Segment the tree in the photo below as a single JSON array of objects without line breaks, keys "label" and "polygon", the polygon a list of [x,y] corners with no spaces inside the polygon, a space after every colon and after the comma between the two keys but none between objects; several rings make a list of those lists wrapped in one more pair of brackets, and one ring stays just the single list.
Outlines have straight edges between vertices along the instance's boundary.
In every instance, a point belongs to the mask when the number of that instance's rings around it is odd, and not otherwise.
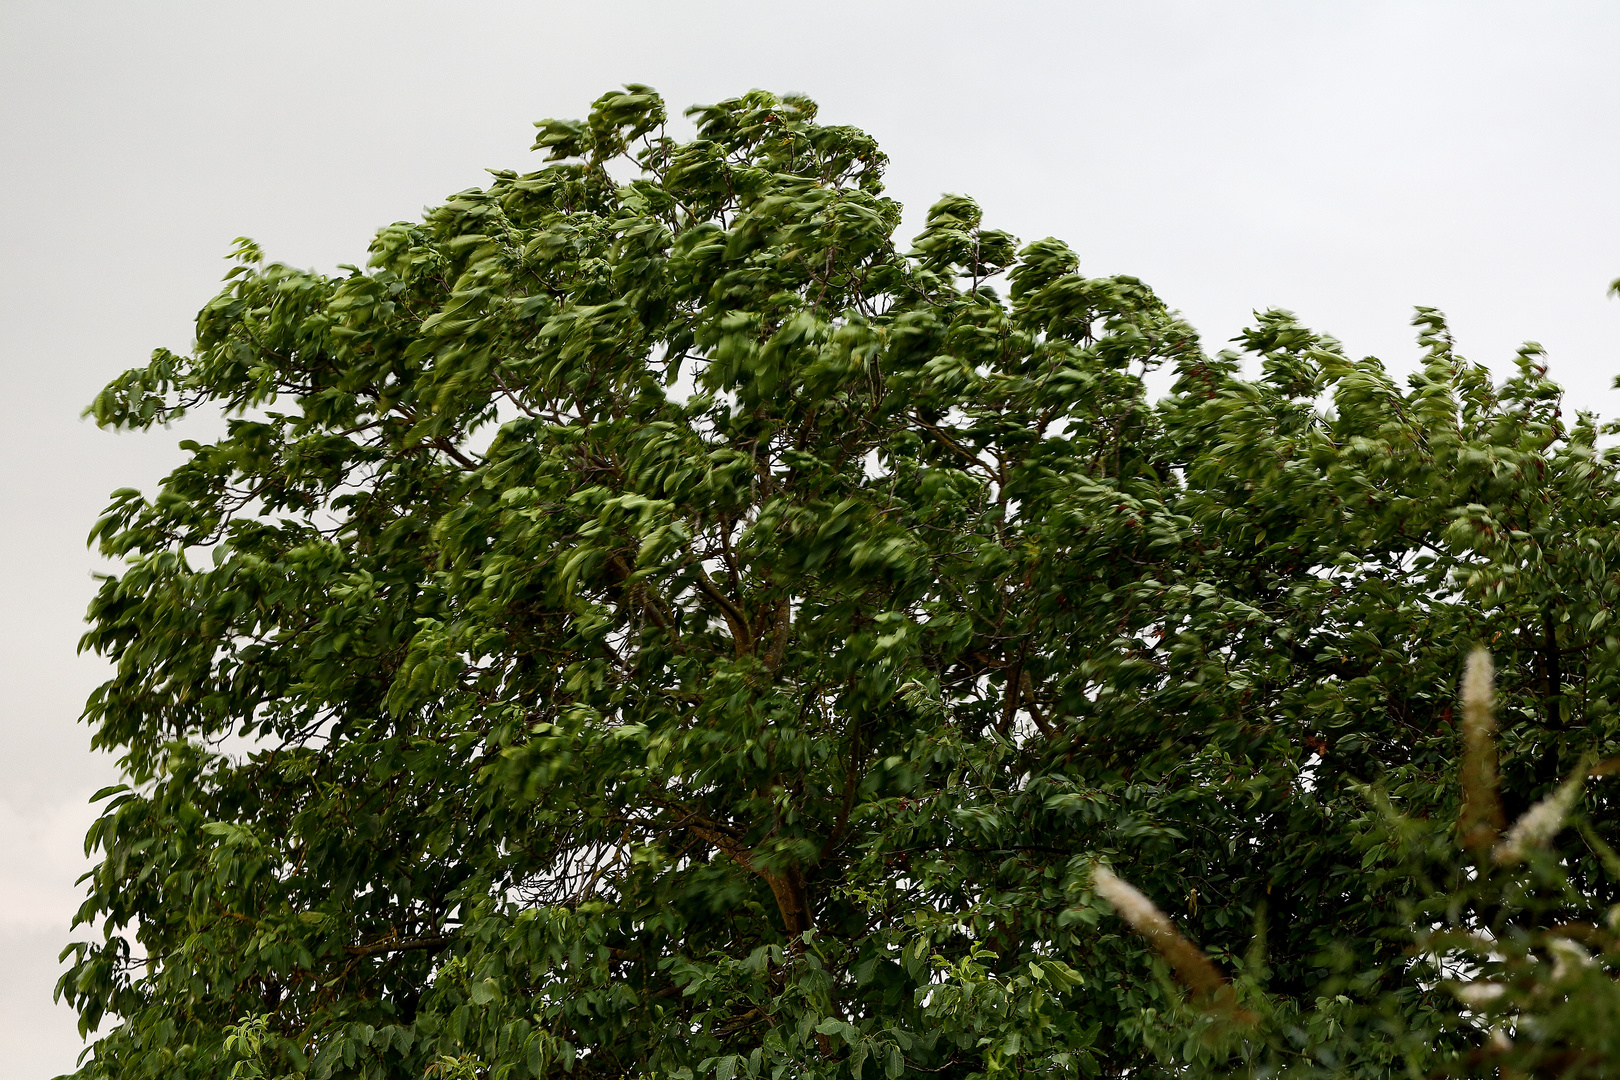
[{"label": "tree", "polygon": [[[1414,924],[1454,882],[1415,872],[1397,820],[1427,821],[1450,843],[1461,798],[1453,689],[1470,645],[1488,643],[1501,668],[1501,768],[1508,821],[1616,742],[1617,460],[1589,415],[1568,422],[1534,345],[1504,385],[1458,355],[1439,313],[1419,309],[1425,362],[1408,387],[1274,310],[1239,341],[1262,373],[1245,379],[1240,353],[1207,354],[1189,326],[1134,277],[1085,278],[1067,245],[986,229],[972,200],[943,198],[908,253],[893,246],[900,207],[882,194],[883,154],[861,131],[817,124],[813,102],[758,92],[694,111],[696,138],[671,139],[658,95],[636,85],[598,99],[587,121],[538,124],[549,162],[378,232],[367,267],[332,277],[265,262],[246,240],[187,357],[160,350],[91,406],[101,425],[143,429],[204,407],[231,416],[224,438],[196,444],[154,498],[120,490],[91,538],[124,567],[101,583],[84,643],[117,664],[86,709],[97,746],[120,751],[126,773],[87,840],[103,853],[79,918],[105,932],[75,946],[59,990],[101,1034],[79,1076],[464,1076],[705,1077],[1112,1075],[1255,1069],[1366,1075],[1455,1066],[1492,1036],[1412,945]],[[1093,884],[1100,864],[1156,900],[1234,983],[1185,989]],[[1613,805],[1600,784],[1585,790],[1584,829],[1557,834],[1561,915],[1584,918],[1616,899],[1592,849]],[[1153,404],[1141,379],[1167,364],[1172,394]]]}]

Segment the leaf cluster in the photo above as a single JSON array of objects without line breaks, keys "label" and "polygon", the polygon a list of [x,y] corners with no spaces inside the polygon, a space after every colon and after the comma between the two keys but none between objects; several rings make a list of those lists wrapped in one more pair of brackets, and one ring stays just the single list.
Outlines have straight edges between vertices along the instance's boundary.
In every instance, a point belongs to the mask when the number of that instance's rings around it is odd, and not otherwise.
[{"label": "leaf cluster", "polygon": [[[245,1054],[265,1076],[712,1077],[1152,1075],[1220,1065],[1227,1051],[1185,1025],[1185,996],[1090,887],[1092,867],[1109,860],[1153,896],[1185,898],[1177,918],[1204,947],[1305,1019],[1299,1061],[1329,1062],[1344,1031],[1331,1002],[1373,993],[1391,1032],[1434,1031],[1452,998],[1411,959],[1399,903],[1422,898],[1413,876],[1382,872],[1363,785],[1376,782],[1406,814],[1450,820],[1457,800],[1451,685],[1469,642],[1491,642],[1501,664],[1503,789],[1537,800],[1586,755],[1616,752],[1617,463],[1591,417],[1569,420],[1533,346],[1504,385],[1457,354],[1438,312],[1419,311],[1425,364],[1406,386],[1280,311],[1262,313],[1237,352],[1208,355],[1184,320],[1134,277],[1086,277],[1060,240],[1020,244],[959,195],[941,200],[908,250],[893,243],[901,207],[883,194],[884,155],[862,131],[818,124],[813,102],[759,92],[694,110],[695,138],[670,138],[658,95],[634,85],[601,97],[586,120],[538,124],[544,167],[493,179],[375,237],[367,265],[330,276],[268,262],[245,240],[223,291],[200,312],[191,355],[162,351],[106,388],[90,409],[102,426],[142,430],[205,407],[230,418],[150,495],[120,490],[91,537],[121,568],[101,581],[83,644],[116,665],[86,706],[96,745],[120,753],[126,772],[86,842],[100,854],[59,991],[99,1035],[80,1077],[215,1077]],[[1605,896],[1595,855],[1560,840],[1574,896]],[[1405,1051],[1393,1035],[1353,1070],[1382,1076]],[[1141,377],[1167,365],[1172,395],[1149,402]]]}]

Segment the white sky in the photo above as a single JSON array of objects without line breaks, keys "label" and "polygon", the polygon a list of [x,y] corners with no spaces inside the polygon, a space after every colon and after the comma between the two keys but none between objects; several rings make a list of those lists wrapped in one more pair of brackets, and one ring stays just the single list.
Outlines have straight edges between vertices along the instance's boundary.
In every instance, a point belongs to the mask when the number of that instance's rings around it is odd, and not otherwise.
[{"label": "white sky", "polygon": [[82,540],[112,488],[152,485],[178,458],[178,432],[113,437],[77,419],[100,385],[159,345],[187,348],[192,315],[215,291],[232,237],[252,235],[274,259],[323,268],[362,260],[372,229],[483,180],[483,167],[527,168],[534,119],[583,116],[596,95],[627,80],[654,84],[675,110],[760,87],[816,97],[824,119],[870,130],[892,158],[889,191],[907,205],[908,234],[942,191],[975,195],[991,227],[1070,241],[1088,273],[1132,273],[1148,281],[1216,346],[1239,330],[1255,307],[1279,306],[1406,371],[1417,353],[1408,321],[1414,303],[1445,308],[1467,356],[1506,366],[1519,340],[1541,340],[1576,406],[1620,414],[1620,303],[1604,297],[1620,268],[1620,8],[1611,3],[1060,2],[543,2],[98,3],[0,0],[0,446],[0,506],[11,526],[0,534],[0,686],[0,1080],[65,1072],[79,1048],[71,1016],[48,1000],[74,907],[89,793],[114,775],[74,718],[103,669],[75,652],[93,564]]}]

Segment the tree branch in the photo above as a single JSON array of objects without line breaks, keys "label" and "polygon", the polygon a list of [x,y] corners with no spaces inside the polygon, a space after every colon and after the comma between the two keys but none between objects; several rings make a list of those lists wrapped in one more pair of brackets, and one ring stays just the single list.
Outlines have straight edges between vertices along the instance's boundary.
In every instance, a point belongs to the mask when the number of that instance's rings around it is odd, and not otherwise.
[{"label": "tree branch", "polygon": [[345,954],[356,957],[362,957],[397,952],[428,950],[436,951],[450,945],[451,938],[446,937],[434,937],[430,938],[392,938],[363,945],[353,945],[345,946]]},{"label": "tree branch", "polygon": [[719,606],[731,629],[738,657],[751,652],[753,645],[753,635],[747,619],[739,608],[719,590],[699,563],[695,567],[699,589]]}]

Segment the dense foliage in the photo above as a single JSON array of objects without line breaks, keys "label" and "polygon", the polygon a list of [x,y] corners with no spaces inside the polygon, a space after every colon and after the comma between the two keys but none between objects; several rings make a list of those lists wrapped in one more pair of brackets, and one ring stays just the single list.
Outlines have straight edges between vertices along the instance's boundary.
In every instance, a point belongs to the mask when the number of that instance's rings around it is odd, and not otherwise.
[{"label": "dense foliage", "polygon": [[[154,498],[120,490],[92,537],[122,568],[100,584],[85,643],[117,664],[86,710],[97,745],[123,753],[128,783],[111,791],[88,841],[102,852],[60,990],[100,1034],[81,1077],[355,1076],[801,1077],[1168,1074],[1232,1068],[1381,1075],[1474,1067],[1513,1033],[1566,1054],[1591,1026],[1488,1028],[1449,983],[1511,960],[1546,1008],[1547,926],[1603,922],[1616,890],[1601,869],[1614,801],[1596,780],[1549,850],[1509,868],[1458,851],[1456,680],[1474,643],[1496,655],[1504,822],[1619,745],[1617,461],[1591,417],[1568,418],[1533,346],[1504,385],[1457,353],[1438,312],[1419,311],[1423,364],[1406,385],[1275,310],[1217,356],[1140,280],[1084,277],[1067,245],[989,230],[968,198],[940,200],[909,252],[893,245],[901,208],[882,194],[883,154],[860,130],[818,124],[812,102],[757,93],[694,111],[696,137],[673,140],[658,96],[637,85],[601,97],[587,121],[539,124],[549,162],[378,232],[367,267],[332,276],[267,263],[244,241],[225,290],[201,312],[191,355],[162,352],[109,387],[92,407],[101,425],[142,429],[202,408],[232,417],[218,442],[194,444]],[[1190,996],[1092,885],[1099,862],[1155,900],[1235,983]],[[1533,923],[1520,954],[1454,958],[1516,922]],[[1142,377],[1164,366],[1174,389],[1155,404]],[[1609,986],[1603,961],[1574,965]]]}]

